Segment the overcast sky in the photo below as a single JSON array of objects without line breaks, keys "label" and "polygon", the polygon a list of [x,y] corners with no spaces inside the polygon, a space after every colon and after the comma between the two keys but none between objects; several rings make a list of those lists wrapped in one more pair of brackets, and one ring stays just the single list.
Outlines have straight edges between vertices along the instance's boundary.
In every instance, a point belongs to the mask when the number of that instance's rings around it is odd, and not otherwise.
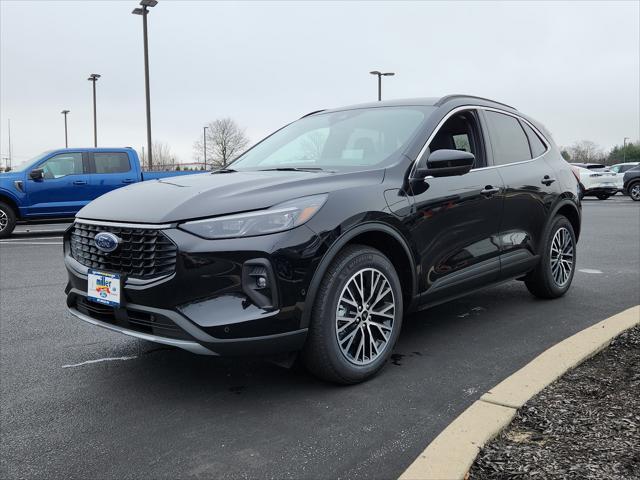
[{"label": "overcast sky", "polygon": [[[154,139],[166,142],[181,161],[192,161],[193,142],[201,136],[204,123],[228,115],[245,127],[252,141],[309,111],[376,100],[376,79],[367,73],[375,68],[397,72],[395,77],[384,79],[383,98],[401,98],[463,93],[484,96],[508,103],[545,124],[561,146],[583,139],[591,139],[606,149],[628,137],[639,138],[640,2],[500,3],[370,2],[302,3],[290,2],[230,3],[199,1],[194,2],[161,0],[149,15],[152,129]],[[138,149],[146,143],[141,17],[130,14],[137,1],[1,1],[0,6],[0,153],[7,155],[7,122],[10,118],[14,164],[48,149],[64,146],[62,109],[69,109],[69,146],[92,146],[91,84],[86,79],[91,72],[103,75],[98,84],[98,146],[132,146]]]}]

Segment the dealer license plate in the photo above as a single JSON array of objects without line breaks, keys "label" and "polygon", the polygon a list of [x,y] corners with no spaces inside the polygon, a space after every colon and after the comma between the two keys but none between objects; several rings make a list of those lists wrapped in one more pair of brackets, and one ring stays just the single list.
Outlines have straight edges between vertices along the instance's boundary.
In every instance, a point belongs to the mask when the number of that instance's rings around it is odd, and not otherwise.
[{"label": "dealer license plate", "polygon": [[88,287],[87,296],[89,300],[99,303],[116,307],[120,305],[120,275],[112,273],[89,269],[88,274]]}]

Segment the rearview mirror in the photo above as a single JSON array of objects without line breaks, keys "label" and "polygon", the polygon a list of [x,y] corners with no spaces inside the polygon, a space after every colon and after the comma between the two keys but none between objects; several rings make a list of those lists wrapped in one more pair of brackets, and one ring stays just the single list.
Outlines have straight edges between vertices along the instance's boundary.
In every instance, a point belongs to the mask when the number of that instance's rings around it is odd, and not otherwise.
[{"label": "rearview mirror", "polygon": [[44,173],[43,169],[39,168],[32,170],[29,174],[30,178],[34,180],[40,180],[44,179]]},{"label": "rearview mirror", "polygon": [[418,165],[416,172],[417,178],[424,178],[428,176],[437,177],[464,175],[470,171],[475,161],[475,156],[471,153],[465,151],[449,149],[441,149],[431,153],[426,161],[426,165]]}]

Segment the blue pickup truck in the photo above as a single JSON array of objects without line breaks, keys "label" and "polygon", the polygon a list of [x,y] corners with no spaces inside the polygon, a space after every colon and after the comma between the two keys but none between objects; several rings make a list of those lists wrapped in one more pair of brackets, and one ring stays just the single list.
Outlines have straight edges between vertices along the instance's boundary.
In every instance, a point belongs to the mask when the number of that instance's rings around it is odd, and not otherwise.
[{"label": "blue pickup truck", "polygon": [[138,182],[199,172],[182,171],[143,172],[136,152],[131,148],[79,148],[54,150],[46,152],[33,159],[18,165],[10,172],[0,173],[0,238],[8,237],[12,232],[17,221],[24,221],[65,218],[71,218],[85,205],[96,198],[112,190]]}]

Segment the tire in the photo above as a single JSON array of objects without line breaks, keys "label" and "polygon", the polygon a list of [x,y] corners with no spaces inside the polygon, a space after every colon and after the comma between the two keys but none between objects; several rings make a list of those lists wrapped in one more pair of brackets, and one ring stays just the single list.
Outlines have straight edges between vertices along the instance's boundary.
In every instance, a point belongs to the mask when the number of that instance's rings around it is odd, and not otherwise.
[{"label": "tire", "polygon": [[608,194],[598,194],[597,197],[600,200],[606,200],[611,196]]},{"label": "tire", "polygon": [[[302,353],[302,360],[309,371],[322,379],[341,384],[354,384],[372,377],[382,368],[391,355],[402,325],[403,312],[401,284],[392,263],[378,250],[362,245],[349,245],[338,254],[325,273],[314,302],[308,337]],[[359,293],[360,288],[354,282],[360,285],[364,284],[363,295]]]},{"label": "tire", "polygon": [[[566,217],[558,215],[553,220],[546,234],[540,261],[536,269],[529,274],[525,280],[525,285],[534,296],[545,299],[559,298],[569,290],[575,272],[577,251],[575,234],[572,225]],[[563,253],[563,259],[558,262],[558,254],[552,255],[552,250],[557,251],[558,245]],[[564,242],[565,237],[569,243]]]},{"label": "tire", "polygon": [[636,201],[640,201],[640,181],[636,181],[636,182],[630,184],[627,190],[632,200]]},{"label": "tire", "polygon": [[16,223],[16,216],[14,210],[8,205],[6,203],[0,202],[0,239],[9,237],[13,231],[15,227]]}]

